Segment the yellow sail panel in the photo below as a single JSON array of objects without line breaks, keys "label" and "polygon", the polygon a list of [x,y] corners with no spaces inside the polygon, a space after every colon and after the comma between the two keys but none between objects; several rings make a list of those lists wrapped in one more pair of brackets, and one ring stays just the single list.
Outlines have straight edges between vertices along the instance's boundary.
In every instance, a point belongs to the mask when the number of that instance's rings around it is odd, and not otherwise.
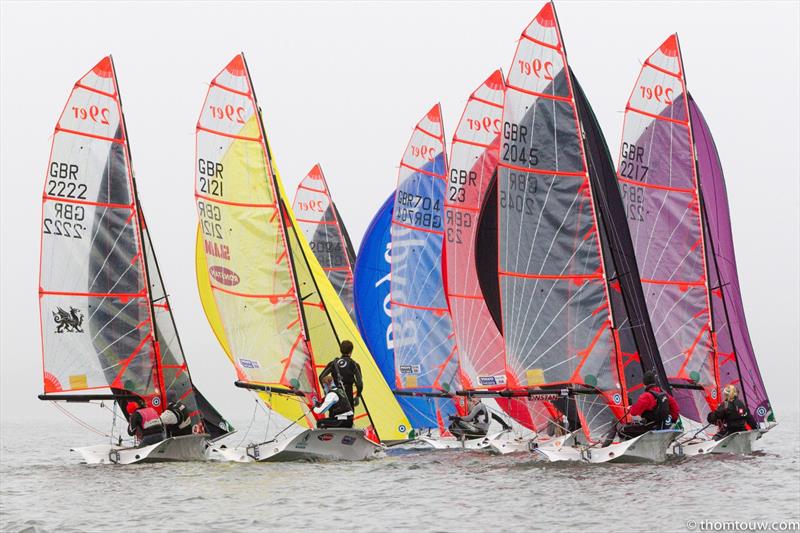
[{"label": "yellow sail panel", "polygon": [[195,193],[207,266],[206,272],[232,360],[240,380],[270,386],[290,387],[307,392],[316,391],[316,378],[311,367],[283,233],[281,218],[278,213],[270,166],[264,148],[259,116],[242,56],[238,54],[212,82],[197,126],[196,147],[197,152]]},{"label": "yellow sail panel", "polygon": [[[233,364],[234,361],[225,334],[224,327],[212,292],[204,248],[204,242],[201,230],[198,225],[195,262],[198,290],[202,307],[209,323],[219,343]],[[259,391],[258,396],[268,407],[289,420],[297,420],[308,410],[304,408],[304,402],[298,398],[280,395],[273,395]],[[314,426],[313,419],[310,415],[296,422],[299,426],[309,428]]]},{"label": "yellow sail panel", "polygon": [[[288,243],[293,259],[299,294],[303,303],[309,339],[318,376],[327,363],[339,355],[339,341],[350,340],[354,346],[352,357],[361,367],[364,386],[362,396],[364,401],[355,409],[355,426],[361,428],[369,426],[371,422],[381,441],[395,441],[407,439],[411,428],[410,424],[368,350],[351,318],[312,252],[301,231],[293,231],[298,227],[293,213],[288,207],[288,201],[277,169],[273,168],[279,188],[279,196],[285,207]],[[364,408],[369,409],[369,417]]]}]

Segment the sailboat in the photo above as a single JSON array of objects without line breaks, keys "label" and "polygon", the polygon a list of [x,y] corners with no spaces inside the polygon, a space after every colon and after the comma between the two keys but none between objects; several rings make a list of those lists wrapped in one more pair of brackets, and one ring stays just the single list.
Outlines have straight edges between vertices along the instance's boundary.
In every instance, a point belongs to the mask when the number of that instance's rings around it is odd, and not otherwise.
[{"label": "sailboat", "polygon": [[[506,82],[495,202],[484,205],[480,223],[496,226],[496,260],[482,260],[479,269],[495,273],[497,289],[483,291],[502,333],[506,353],[507,390],[502,393],[543,402],[552,422],[553,437],[564,431],[567,435],[535,450],[549,461],[570,460],[592,462],[623,461],[659,462],[665,460],[667,447],[679,433],[673,430],[653,431],[631,440],[603,445],[615,427],[628,421],[627,408],[643,392],[642,376],[645,371],[653,371],[660,387],[669,390],[645,306],[613,166],[603,135],[580,85],[569,68],[554,4],[547,2],[522,34]],[[478,250],[490,250],[493,244],[479,241]],[[479,237],[490,233],[479,228]]]},{"label": "sailboat", "polygon": [[181,402],[188,411],[191,423],[156,444],[139,447],[122,443],[122,435],[110,443],[72,449],[87,463],[127,464],[150,461],[205,459],[207,440],[220,438],[233,429],[196,389],[192,382],[136,190],[128,138],[113,60],[107,55],[76,83],[56,125],[44,186],[39,287],[44,393],[38,396],[41,400],[73,402],[110,401],[113,406],[114,426],[119,415],[127,423],[126,405],[134,401],[161,412],[174,402]]},{"label": "sailboat", "polygon": [[341,216],[333,200],[326,180],[320,165],[316,164],[297,186],[293,206],[297,222],[314,254],[352,319],[355,323],[353,296],[353,270],[356,258],[353,246]]},{"label": "sailboat", "polygon": [[662,360],[679,405],[686,434],[672,447],[676,454],[693,455],[705,453],[750,453],[754,440],[761,436],[761,427],[713,441],[705,418],[721,401],[722,388],[733,383],[755,419],[767,429],[775,420],[758,367],[745,320],[733,246],[729,211],[722,169],[714,142],[703,115],[687,90],[678,36],[674,33],[646,59],[627,103],[617,176],[649,310]]},{"label": "sailboat", "polygon": [[[243,449],[216,449],[225,458],[241,461],[313,459],[369,459],[382,452],[381,442],[405,441],[409,424],[370,356],[348,314],[309,247],[287,202],[267,139],[244,55],[239,53],[212,81],[197,126],[197,154],[195,194],[200,223],[198,263],[198,284],[203,305],[212,327],[235,368],[238,386],[255,392],[266,405],[306,429],[292,438],[254,443]],[[327,363],[339,354],[339,344],[346,339],[354,344],[353,359],[361,365],[364,386],[361,403],[356,409],[354,429],[316,429],[316,418],[308,411],[314,401],[323,399],[317,377]]]}]

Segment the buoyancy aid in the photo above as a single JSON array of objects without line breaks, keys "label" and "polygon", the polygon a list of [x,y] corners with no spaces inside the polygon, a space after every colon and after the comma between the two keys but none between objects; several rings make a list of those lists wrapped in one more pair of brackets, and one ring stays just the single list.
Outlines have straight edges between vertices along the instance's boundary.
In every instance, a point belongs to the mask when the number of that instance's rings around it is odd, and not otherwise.
[{"label": "buoyancy aid", "polygon": [[164,429],[158,412],[153,407],[144,407],[136,411],[141,417],[140,427],[136,427],[137,436],[141,436],[159,433]]},{"label": "buoyancy aid", "polygon": [[667,394],[659,389],[657,392],[653,387],[648,387],[645,392],[651,394],[654,398],[656,402],[656,407],[642,413],[642,418],[650,425],[654,426],[654,429],[663,429],[671,423],[670,414],[669,398]]}]

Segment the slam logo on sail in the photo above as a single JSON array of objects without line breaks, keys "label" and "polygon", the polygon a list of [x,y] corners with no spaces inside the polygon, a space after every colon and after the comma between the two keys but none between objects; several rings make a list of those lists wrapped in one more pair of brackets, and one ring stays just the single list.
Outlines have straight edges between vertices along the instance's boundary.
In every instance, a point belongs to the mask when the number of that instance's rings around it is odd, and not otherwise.
[{"label": "slam logo on sail", "polygon": [[214,280],[223,285],[228,286],[237,286],[240,282],[240,278],[238,274],[228,268],[220,266],[214,266],[209,268],[209,274]]}]

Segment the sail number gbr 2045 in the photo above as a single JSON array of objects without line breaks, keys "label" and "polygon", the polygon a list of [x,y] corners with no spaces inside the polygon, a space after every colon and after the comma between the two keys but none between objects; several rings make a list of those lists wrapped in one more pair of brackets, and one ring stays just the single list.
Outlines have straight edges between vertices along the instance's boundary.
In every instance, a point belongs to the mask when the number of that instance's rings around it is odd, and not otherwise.
[{"label": "sail number gbr 2045", "polygon": [[506,183],[506,187],[500,187],[499,191],[499,202],[500,208],[512,210],[529,215],[533,215],[535,203],[533,197],[538,189],[538,183],[536,174],[508,171],[508,177]]},{"label": "sail number gbr 2045", "polygon": [[539,165],[539,159],[537,154],[538,148],[527,145],[528,128],[526,126],[505,122],[503,124],[503,136],[504,140],[501,153],[502,160],[506,162],[518,165],[526,165],[532,167]]}]

